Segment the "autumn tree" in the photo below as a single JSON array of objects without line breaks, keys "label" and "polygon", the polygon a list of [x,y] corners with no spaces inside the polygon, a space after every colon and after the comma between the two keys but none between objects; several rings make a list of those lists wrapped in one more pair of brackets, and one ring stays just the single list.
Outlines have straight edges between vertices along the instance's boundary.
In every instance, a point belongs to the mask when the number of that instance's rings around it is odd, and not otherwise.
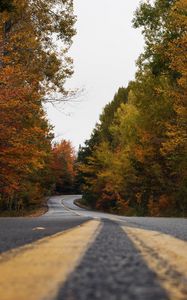
[{"label": "autumn tree", "polygon": [[42,193],[40,185],[42,178],[38,178],[38,173],[44,171],[50,154],[50,143],[52,135],[50,137],[50,129],[45,117],[45,115],[38,99],[38,94],[32,90],[32,86],[28,87],[21,86],[19,82],[23,76],[14,68],[9,67],[0,74],[1,82],[8,83],[11,88],[2,87],[0,91],[0,154],[1,158],[0,163],[0,192],[2,200],[2,208],[18,209],[28,204],[29,202],[29,190],[37,189],[35,194],[32,198],[32,202],[34,202],[34,198],[40,197]]},{"label": "autumn tree", "polygon": [[57,193],[64,193],[73,192],[74,184],[75,171],[74,168],[75,156],[75,152],[73,147],[70,142],[70,141],[63,140],[59,143],[55,143],[52,150],[52,164],[51,162],[52,175],[54,183],[54,191]]},{"label": "autumn tree", "polygon": [[163,145],[162,152],[167,161],[168,167],[173,175],[173,183],[174,194],[177,201],[177,205],[185,215],[187,208],[187,168],[187,104],[186,100],[187,94],[187,22],[187,2],[181,0],[176,2],[171,11],[170,16],[171,20],[170,27],[175,33],[175,37],[168,45],[168,49],[167,54],[171,70],[176,72],[178,75],[173,85],[173,88],[168,91],[168,96],[173,102],[173,107],[175,114],[175,118],[167,122],[167,138]]},{"label": "autumn tree", "polygon": [[[187,93],[186,88],[186,71],[187,67],[186,60],[186,48],[187,19],[186,16],[187,10],[186,1],[176,0],[178,1],[162,1],[156,0],[153,6],[147,2],[142,4],[137,12],[135,23],[136,27],[142,27],[146,42],[146,51],[144,57],[146,59],[141,66],[147,66],[155,76],[159,76],[161,81],[167,81],[167,84],[164,86],[160,84],[159,90],[168,100],[168,109],[170,106],[170,113],[166,119],[162,120],[165,130],[165,135],[160,146],[160,155],[165,166],[161,168],[164,172],[168,190],[166,193],[165,198],[169,199],[170,204],[175,203],[175,210],[178,210],[185,215],[187,209],[186,204],[186,151],[187,147],[186,140],[186,97]],[[153,67],[157,69],[157,72],[154,72]],[[158,39],[153,37],[158,37]]]},{"label": "autumn tree", "polygon": [[130,82],[125,92],[125,100],[118,101],[115,95],[113,101],[106,106],[100,118],[100,122],[95,129],[91,138],[80,151],[80,174],[82,174],[82,187],[84,198],[95,207],[104,210],[119,212],[126,214],[151,215],[178,215],[185,216],[187,212],[186,167],[186,151],[187,147],[186,128],[186,94],[186,76],[187,72],[186,45],[187,20],[186,15],[187,10],[186,1],[182,0],[171,1],[156,0],[155,2],[143,1],[137,10],[133,22],[134,26],[141,28],[145,39],[145,51],[140,57],[137,63],[138,68],[134,82]]},{"label": "autumn tree", "polygon": [[[128,91],[124,88],[120,88],[116,94],[113,100],[104,108],[103,112],[100,117],[100,123],[97,124],[91,136],[90,140],[85,142],[85,146],[80,148],[78,153],[77,166],[78,171],[77,175],[78,177],[79,183],[86,199],[90,206],[95,207],[102,208],[105,210],[110,210],[110,202],[105,201],[105,204],[102,201],[101,194],[106,195],[105,200],[106,200],[109,195],[107,195],[107,190],[111,189],[108,193],[114,196],[111,196],[111,203],[113,203],[113,208],[119,206],[116,202],[114,195],[117,195],[118,199],[121,199],[119,194],[117,192],[117,188],[112,189],[112,183],[114,178],[113,174],[115,168],[112,162],[113,155],[111,151],[112,135],[111,131],[109,129],[113,121],[114,117],[116,111],[119,107],[121,103],[126,103]],[[110,166],[110,171],[105,173],[106,166]],[[109,178],[107,176],[110,172],[112,181],[107,182]],[[105,154],[108,159],[104,160]],[[98,204],[97,200],[99,199],[101,200]],[[108,162],[106,165],[106,160]]]},{"label": "autumn tree", "polygon": [[[39,0],[35,1],[23,0],[20,1],[14,0],[1,3],[0,26],[0,145],[0,196],[1,208],[7,209],[19,209],[32,203],[40,202],[47,189],[51,187],[45,182],[50,164],[51,154],[51,140],[52,138],[51,129],[46,118],[43,108],[43,101],[54,99],[54,93],[59,92],[63,100],[68,94],[64,87],[65,80],[72,74],[72,62],[67,53],[72,41],[72,38],[75,33],[74,26],[75,18],[73,14],[73,1],[69,0],[63,1],[45,1]],[[58,39],[60,47],[54,45]]]}]

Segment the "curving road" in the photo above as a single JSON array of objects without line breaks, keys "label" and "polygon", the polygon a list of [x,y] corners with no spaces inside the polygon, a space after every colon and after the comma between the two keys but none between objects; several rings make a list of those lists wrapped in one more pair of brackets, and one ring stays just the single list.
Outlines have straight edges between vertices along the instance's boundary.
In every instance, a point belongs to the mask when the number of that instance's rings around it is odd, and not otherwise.
[{"label": "curving road", "polygon": [[0,262],[0,267],[3,274],[0,279],[0,294],[2,300],[45,300],[85,300],[94,300],[99,299],[106,300],[187,300],[187,219],[168,218],[126,217],[86,210],[78,207],[74,204],[74,200],[81,197],[72,195],[70,196],[55,196],[50,198],[48,202],[49,210],[45,215],[37,218],[0,218],[0,249],[1,253]]},{"label": "curving road", "polygon": [[149,217],[124,217],[111,214],[104,213],[92,211],[88,211],[79,207],[77,207],[74,203],[75,199],[80,199],[80,195],[76,196],[63,196],[62,198],[62,203],[66,209],[70,209],[71,212],[76,212],[79,216],[86,217],[104,219],[108,219],[113,220],[119,223],[119,224],[123,224],[127,226],[143,228],[151,230],[155,230],[172,235],[180,239],[185,240],[187,241],[187,219],[185,218],[171,218]]}]

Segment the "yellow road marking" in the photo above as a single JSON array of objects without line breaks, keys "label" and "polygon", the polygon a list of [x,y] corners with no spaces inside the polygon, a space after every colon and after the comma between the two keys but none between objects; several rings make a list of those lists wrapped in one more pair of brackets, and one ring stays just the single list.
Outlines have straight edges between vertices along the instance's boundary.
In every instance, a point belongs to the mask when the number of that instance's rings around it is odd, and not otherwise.
[{"label": "yellow road marking", "polygon": [[[155,231],[151,231],[137,228],[123,227],[123,230],[127,233],[129,237],[135,245],[140,251],[142,255],[144,260],[147,264],[158,276],[159,282],[167,292],[169,296],[169,299],[176,300],[187,300],[187,291],[186,287],[187,279],[187,243],[172,236]],[[177,276],[172,272],[177,272],[181,274]]]},{"label": "yellow road marking", "polygon": [[0,281],[0,296],[1,300],[28,300],[54,299],[58,292],[59,287],[64,283],[68,276],[75,268],[80,261],[82,257],[89,245],[95,238],[100,228],[100,222],[94,220],[86,222],[82,225],[64,232],[56,234],[50,237],[45,238],[33,243],[8,252],[0,256],[0,268],[1,272]]}]

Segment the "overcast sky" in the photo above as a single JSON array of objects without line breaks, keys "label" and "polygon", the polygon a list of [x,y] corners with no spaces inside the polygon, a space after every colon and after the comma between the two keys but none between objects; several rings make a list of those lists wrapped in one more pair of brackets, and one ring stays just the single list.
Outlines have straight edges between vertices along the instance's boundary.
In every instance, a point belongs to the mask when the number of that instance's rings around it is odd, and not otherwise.
[{"label": "overcast sky", "polygon": [[76,24],[77,32],[70,54],[74,60],[74,68],[75,72],[71,80],[68,81],[68,86],[72,88],[84,88],[84,92],[77,103],[71,103],[55,107],[49,106],[47,110],[50,122],[54,125],[54,129],[56,140],[65,139],[71,140],[77,150],[79,143],[83,145],[85,140],[89,138],[92,131],[105,105],[112,100],[119,87],[123,86],[126,87],[129,81],[133,79],[136,69],[135,62],[143,49],[143,39],[140,31],[136,29],[132,28],[132,22],[133,14],[139,4],[140,0],[74,0],[75,4],[75,13],[78,19]]}]

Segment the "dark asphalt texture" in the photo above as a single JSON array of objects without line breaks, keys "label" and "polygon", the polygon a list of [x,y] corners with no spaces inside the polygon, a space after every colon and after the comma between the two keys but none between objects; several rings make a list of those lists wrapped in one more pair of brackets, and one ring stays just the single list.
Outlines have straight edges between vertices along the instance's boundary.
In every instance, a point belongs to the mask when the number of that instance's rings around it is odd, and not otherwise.
[{"label": "dark asphalt texture", "polygon": [[159,284],[157,280],[157,275],[146,265],[138,251],[118,224],[111,221],[104,221],[104,225],[96,240],[87,251],[80,264],[73,273],[60,291],[57,300],[94,300],[98,299],[117,300],[167,300],[169,299],[166,293]]},{"label": "dark asphalt texture", "polygon": [[[89,219],[88,218],[75,216],[70,216],[67,218],[58,217],[48,218],[41,217],[37,218],[0,218],[0,253],[4,252],[11,249],[16,248],[35,241],[40,239],[71,228],[81,224]],[[45,229],[37,229],[37,227],[43,228]]]},{"label": "dark asphalt texture", "polygon": [[[149,230],[158,231],[163,233],[168,234],[182,240],[187,241],[187,219],[173,218],[161,218],[141,217],[130,217],[132,218],[127,218],[125,223],[123,224],[125,225],[131,227],[139,228]],[[122,224],[120,221],[119,224]]]},{"label": "dark asphalt texture", "polygon": [[[159,231],[176,237],[183,240],[187,240],[187,219],[167,218],[122,217],[109,214],[88,211],[78,208],[74,204],[74,199],[78,199],[79,196],[56,196],[50,198],[48,202],[49,210],[45,215],[37,218],[0,218],[0,253],[32,242],[54,234],[74,227],[94,218],[100,219],[103,225],[96,239],[89,247],[78,266],[60,289],[57,300],[160,300],[169,300],[168,296],[166,292],[160,285],[156,274],[148,267],[140,253],[120,226],[133,227]],[[176,282],[176,286],[180,283],[181,275],[169,270]],[[154,248],[150,250],[154,252]]]}]

